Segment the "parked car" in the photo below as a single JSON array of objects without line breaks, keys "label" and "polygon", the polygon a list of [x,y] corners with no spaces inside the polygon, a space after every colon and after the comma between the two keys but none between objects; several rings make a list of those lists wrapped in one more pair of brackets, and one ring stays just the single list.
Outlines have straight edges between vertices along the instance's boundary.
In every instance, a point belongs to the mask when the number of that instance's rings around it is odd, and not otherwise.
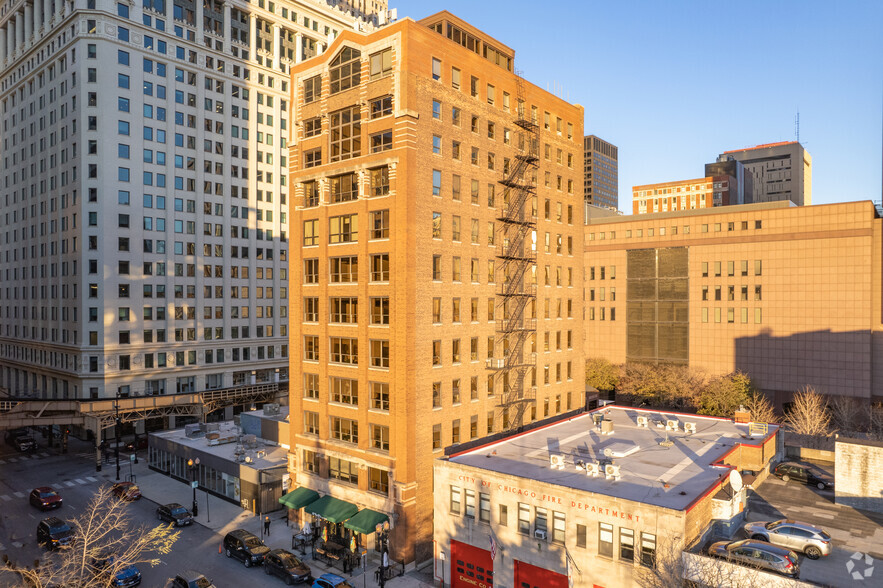
[{"label": "parked car", "polygon": [[238,559],[244,563],[245,567],[250,567],[253,565],[261,565],[266,554],[270,551],[257,536],[243,529],[237,529],[227,534],[223,541],[226,556]]},{"label": "parked car", "polygon": [[21,452],[31,450],[35,450],[37,447],[37,442],[26,429],[14,429],[16,430],[7,431],[5,435],[6,442]]},{"label": "parked car", "polygon": [[140,585],[142,578],[140,570],[135,565],[115,565],[113,555],[105,558],[92,559],[92,567],[96,575],[106,577],[108,586],[115,588],[125,588]]},{"label": "parked car", "polygon": [[795,579],[799,577],[798,555],[788,549],[776,546],[766,542],[752,539],[747,539],[735,542],[723,541],[717,542],[711,545],[708,550],[709,555],[726,559],[730,561],[759,569],[767,570],[789,576]]},{"label": "parked car", "polygon": [[798,462],[788,461],[777,465],[773,471],[774,475],[787,482],[792,480],[809,485],[816,486],[819,490],[829,489],[833,490],[834,486],[834,481],[833,477],[813,465]]},{"label": "parked car", "polygon": [[192,513],[183,506],[177,503],[172,503],[159,506],[156,511],[157,518],[162,521],[173,523],[177,526],[185,526],[193,523]]},{"label": "parked car", "polygon": [[171,584],[171,588],[216,588],[214,584],[202,574],[192,570],[189,570],[175,576]]},{"label": "parked car", "polygon": [[799,552],[803,552],[809,559],[815,560],[830,554],[832,550],[831,536],[823,529],[810,524],[786,519],[771,522],[761,521],[745,524],[743,528],[751,539],[761,540]]},{"label": "parked car", "polygon": [[137,485],[132,482],[125,481],[116,483],[112,487],[112,491],[113,495],[123,500],[132,501],[137,500],[141,498],[141,492]]},{"label": "parked car", "polygon": [[354,588],[342,577],[331,573],[327,573],[314,580],[311,588]]},{"label": "parked car", "polygon": [[42,510],[47,510],[56,508],[60,508],[63,504],[63,499],[52,487],[45,486],[36,488],[30,493],[29,500],[32,505]]},{"label": "parked car", "polygon": [[308,566],[293,554],[283,549],[275,549],[266,554],[263,564],[264,570],[267,575],[274,575],[284,580],[287,585],[291,585],[297,583],[308,582],[311,578],[311,571]]},{"label": "parked car", "polygon": [[148,444],[149,438],[146,436],[142,436],[133,441],[129,442],[125,445],[125,449],[130,452],[131,452],[148,448]]},{"label": "parked car", "polygon": [[59,518],[55,517],[49,517],[44,519],[38,524],[36,533],[37,543],[50,549],[55,549],[60,547],[69,545],[73,538],[74,532],[68,524]]}]

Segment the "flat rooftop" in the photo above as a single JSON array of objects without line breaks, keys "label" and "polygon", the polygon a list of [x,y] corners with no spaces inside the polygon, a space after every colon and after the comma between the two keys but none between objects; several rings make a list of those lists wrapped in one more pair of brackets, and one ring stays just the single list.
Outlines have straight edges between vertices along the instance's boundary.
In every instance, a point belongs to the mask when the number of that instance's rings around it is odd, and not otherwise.
[{"label": "flat rooftop", "polygon": [[[731,468],[714,464],[738,445],[759,445],[778,429],[770,424],[766,437],[749,437],[749,426],[725,419],[613,406],[603,408],[450,456],[448,461],[502,474],[545,482],[577,490],[620,498],[671,509],[684,510],[716,485],[721,476],[727,476]],[[603,472],[593,478],[577,463],[605,461],[620,466],[620,477],[615,480],[606,478]],[[613,423],[613,432],[604,435],[592,420],[597,413]],[[552,454],[564,456],[564,469],[552,468],[551,461]],[[665,431],[665,421],[678,421],[678,431]],[[696,432],[688,435],[683,428],[686,422],[695,423]],[[638,416],[648,416],[649,427],[638,427]]]},{"label": "flat rooftop", "polygon": [[[236,449],[239,444],[235,442],[217,445],[209,445],[206,437],[187,437],[184,429],[175,429],[167,431],[151,433],[150,436],[170,441],[183,446],[233,462],[236,462]],[[286,465],[288,451],[282,447],[265,444],[258,439],[257,450],[251,449],[245,451],[251,461],[240,462],[241,466],[259,470],[268,469]],[[230,421],[220,423],[220,430],[215,432],[219,433],[222,438],[242,430]]]}]

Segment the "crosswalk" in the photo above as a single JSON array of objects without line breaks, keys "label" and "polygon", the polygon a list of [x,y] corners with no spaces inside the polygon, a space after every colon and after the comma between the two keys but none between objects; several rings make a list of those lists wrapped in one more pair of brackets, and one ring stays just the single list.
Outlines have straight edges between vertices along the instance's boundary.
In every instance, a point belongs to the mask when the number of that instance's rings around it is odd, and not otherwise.
[{"label": "crosswalk", "polygon": [[45,452],[41,452],[30,454],[25,454],[14,456],[7,457],[0,460],[0,466],[8,463],[15,463],[26,462],[45,458],[50,457],[51,453]]},{"label": "crosswalk", "polygon": [[[98,483],[99,479],[92,476],[85,476],[82,478],[77,478],[73,480],[68,480],[54,485],[57,487],[61,487],[62,485],[66,487],[74,487],[78,485],[85,485]],[[0,494],[0,504],[3,504],[11,502],[15,499],[23,499],[27,498],[27,494],[20,491],[14,491],[10,494]]]}]

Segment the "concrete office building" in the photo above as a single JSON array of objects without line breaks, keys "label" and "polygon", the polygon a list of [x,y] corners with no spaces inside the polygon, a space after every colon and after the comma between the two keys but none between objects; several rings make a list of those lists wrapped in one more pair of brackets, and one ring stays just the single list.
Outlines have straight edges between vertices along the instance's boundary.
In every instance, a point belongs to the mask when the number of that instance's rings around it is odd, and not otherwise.
[{"label": "concrete office building", "polygon": [[607,142],[593,135],[586,135],[584,139],[584,199],[587,204],[614,209],[618,209],[618,147]]},{"label": "concrete office building", "polygon": [[739,161],[753,177],[754,189],[752,199],[745,201],[757,203],[779,201],[790,201],[799,206],[812,205],[812,159],[810,155],[800,143],[792,141],[764,144],[742,149],[726,151],[718,156],[717,162]]},{"label": "concrete office building", "polygon": [[293,121],[289,106],[288,67],[320,53],[342,30],[369,29],[385,19],[385,0],[340,8],[326,2],[145,0],[136,4],[109,0],[5,1],[0,9],[0,99],[2,103],[2,183],[0,196],[0,390],[14,397],[77,399],[173,394],[287,380],[288,198],[287,138]]},{"label": "concrete office building", "polygon": [[449,455],[435,462],[435,578],[451,588],[489,588],[496,586],[559,588],[616,588],[645,585],[636,580],[642,566],[653,566],[658,554],[675,553],[708,537],[714,524],[734,529],[741,521],[746,499],[741,471],[762,472],[776,452],[777,426],[759,427],[718,418],[610,406]]},{"label": "concrete office building", "polygon": [[883,293],[883,220],[870,201],[799,207],[785,201],[713,209],[671,212],[635,217],[591,218],[586,227],[586,355],[621,363],[629,361],[681,363],[722,375],[738,369],[749,374],[757,385],[781,406],[800,388],[810,385],[823,394],[847,396],[869,402],[883,401],[877,382],[883,377],[881,350]]},{"label": "concrete office building", "polygon": [[322,56],[292,67],[292,106],[296,121],[291,148],[291,314],[291,412],[302,420],[292,424],[291,476],[294,483],[390,516],[392,558],[408,562],[432,559],[432,463],[444,448],[584,405],[584,356],[582,343],[582,110],[515,76],[512,49],[445,11],[416,22],[407,18],[369,34],[343,32]]},{"label": "concrete office building", "polygon": [[633,195],[633,214],[641,214],[717,207],[744,203],[736,199],[741,194],[736,190],[737,180],[731,176],[725,175],[636,186],[632,187]]}]

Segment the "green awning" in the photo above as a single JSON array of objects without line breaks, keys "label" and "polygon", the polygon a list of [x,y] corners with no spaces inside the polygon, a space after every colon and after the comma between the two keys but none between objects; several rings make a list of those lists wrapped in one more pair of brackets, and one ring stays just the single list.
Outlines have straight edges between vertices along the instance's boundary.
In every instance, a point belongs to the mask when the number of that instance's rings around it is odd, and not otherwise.
[{"label": "green awning", "polygon": [[299,487],[279,498],[279,502],[288,507],[296,510],[306,506],[314,502],[319,499],[319,493],[311,489],[303,487]]},{"label": "green awning", "polygon": [[387,515],[370,509],[363,509],[344,523],[344,527],[363,534],[369,534],[375,532],[377,525],[389,520]]},{"label": "green awning", "polygon": [[333,523],[340,523],[350,518],[358,512],[358,507],[351,503],[326,495],[307,506],[306,512],[320,517]]}]

